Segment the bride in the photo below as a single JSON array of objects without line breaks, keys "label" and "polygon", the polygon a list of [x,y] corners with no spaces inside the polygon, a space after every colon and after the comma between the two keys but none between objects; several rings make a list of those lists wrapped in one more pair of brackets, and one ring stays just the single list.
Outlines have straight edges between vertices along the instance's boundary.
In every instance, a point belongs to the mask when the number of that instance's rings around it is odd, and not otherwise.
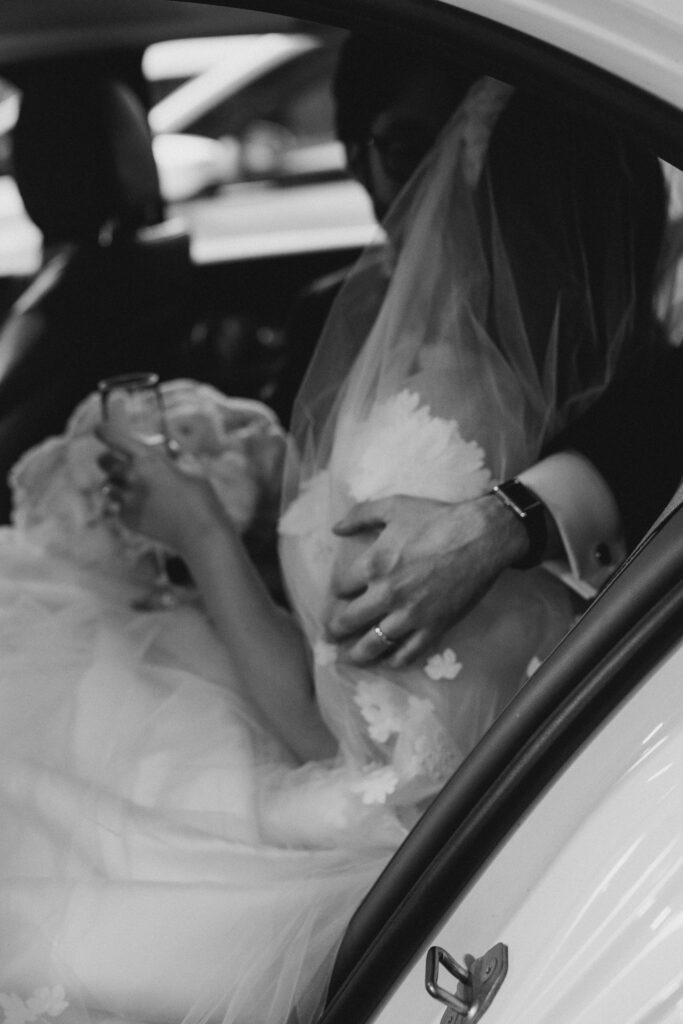
[{"label": "bride", "polygon": [[275,604],[253,568],[230,516],[206,480],[112,426],[99,432],[113,451],[106,461],[123,522],[182,556],[202,597],[202,610],[187,604],[144,615],[131,608],[132,583],[121,572],[49,553],[44,532],[21,529],[27,513],[17,496],[16,524],[0,540],[0,762],[0,1002],[7,1024],[117,1020],[242,1024],[307,1024],[319,1013],[337,946],[352,912],[433,796],[569,625],[576,612],[569,591],[544,568],[508,572],[421,662],[400,670],[353,667],[324,631],[329,582],[334,563],[358,554],[331,529],[353,502],[399,493],[456,502],[482,493],[531,462],[545,439],[599,394],[636,337],[647,343],[651,284],[661,213],[644,207],[638,190],[653,168],[611,136],[549,111],[493,79],[481,78],[472,88],[388,216],[388,245],[369,250],[341,293],[300,396],[284,480],[279,552],[293,614]]}]

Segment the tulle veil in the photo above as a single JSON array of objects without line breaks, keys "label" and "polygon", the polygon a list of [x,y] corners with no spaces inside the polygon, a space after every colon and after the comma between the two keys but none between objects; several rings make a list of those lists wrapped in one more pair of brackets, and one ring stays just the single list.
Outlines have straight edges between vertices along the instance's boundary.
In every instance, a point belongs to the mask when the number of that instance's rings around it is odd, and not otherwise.
[{"label": "tulle veil", "polygon": [[353,433],[376,405],[408,388],[436,415],[456,418],[462,436],[481,444],[492,479],[505,479],[533,462],[549,439],[602,394],[620,362],[653,341],[652,290],[664,221],[664,192],[658,161],[604,126],[486,77],[476,81],[425,160],[393,205],[383,225],[387,241],[369,248],[351,271],[335,303],[294,408],[292,431],[298,458],[290,460],[284,507],[323,466],[336,463],[340,480],[344,475],[345,426]]}]

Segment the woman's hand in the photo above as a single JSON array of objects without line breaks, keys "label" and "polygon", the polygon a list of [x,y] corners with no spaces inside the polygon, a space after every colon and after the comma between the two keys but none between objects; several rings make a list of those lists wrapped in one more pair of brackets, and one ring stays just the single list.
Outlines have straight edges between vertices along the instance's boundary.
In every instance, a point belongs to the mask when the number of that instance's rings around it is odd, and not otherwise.
[{"label": "woman's hand", "polygon": [[159,542],[180,555],[188,555],[195,541],[213,533],[219,525],[224,531],[227,520],[208,481],[182,471],[169,451],[163,447],[151,446],[108,424],[101,424],[96,430],[97,435],[109,448],[98,460],[107,477],[108,496],[123,523],[132,530]]}]

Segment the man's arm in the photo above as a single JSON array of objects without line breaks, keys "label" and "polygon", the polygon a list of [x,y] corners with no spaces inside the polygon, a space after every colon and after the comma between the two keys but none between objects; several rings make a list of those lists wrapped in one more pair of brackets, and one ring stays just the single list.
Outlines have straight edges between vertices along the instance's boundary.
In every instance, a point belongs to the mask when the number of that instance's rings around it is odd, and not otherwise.
[{"label": "man's arm", "polygon": [[[663,346],[634,362],[613,384],[594,407],[554,442],[552,454],[518,477],[541,498],[547,508],[548,546],[544,553],[545,565],[586,598],[592,596],[619,564],[626,551],[643,534],[673,492],[683,472],[683,350]],[[335,598],[329,619],[330,637],[349,644],[349,657],[361,664],[382,658],[397,666],[415,659],[478,600],[503,570],[522,560],[530,545],[522,522],[492,494],[457,505],[401,496],[358,506],[338,525],[337,532],[346,536],[373,530],[376,538],[354,563],[338,566],[333,582]],[[375,625],[395,644],[387,645],[375,631]]]},{"label": "man's arm", "polygon": [[553,440],[550,452],[575,451],[584,456],[603,478],[617,505],[622,519],[626,544],[629,551],[639,541],[672,495],[683,474],[683,347],[661,343],[650,348],[624,368],[597,402],[587,412]]},{"label": "man's arm", "polygon": [[[402,496],[360,503],[334,528],[337,535],[349,537],[364,534],[375,536],[354,560],[337,562],[332,584],[334,598],[328,620],[329,638],[346,645],[346,656],[359,665],[385,658],[396,668],[414,660],[482,596],[503,570],[526,555],[529,543],[524,525],[494,495],[488,494],[470,501],[454,504],[427,499]],[[395,642],[390,648],[381,634]]]}]

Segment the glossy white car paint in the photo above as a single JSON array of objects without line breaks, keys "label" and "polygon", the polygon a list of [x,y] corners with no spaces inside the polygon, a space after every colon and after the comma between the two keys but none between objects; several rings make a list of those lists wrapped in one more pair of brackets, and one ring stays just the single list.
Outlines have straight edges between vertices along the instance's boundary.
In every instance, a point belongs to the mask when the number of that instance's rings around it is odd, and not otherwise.
[{"label": "glossy white car paint", "polygon": [[456,0],[441,1],[477,14],[540,39],[610,72],[677,106],[683,105],[683,3],[679,0]]},{"label": "glossy white car paint", "polygon": [[[652,675],[579,754],[529,814],[430,943],[444,947],[461,963],[468,952],[477,958],[500,941],[509,947],[508,975],[484,1017],[486,1024],[674,1024],[683,1020],[683,700],[683,644]],[[376,1019],[377,1024],[438,1024],[446,1008],[429,997],[423,984],[426,946],[411,972]],[[438,982],[452,992],[456,985],[442,967]]]}]

